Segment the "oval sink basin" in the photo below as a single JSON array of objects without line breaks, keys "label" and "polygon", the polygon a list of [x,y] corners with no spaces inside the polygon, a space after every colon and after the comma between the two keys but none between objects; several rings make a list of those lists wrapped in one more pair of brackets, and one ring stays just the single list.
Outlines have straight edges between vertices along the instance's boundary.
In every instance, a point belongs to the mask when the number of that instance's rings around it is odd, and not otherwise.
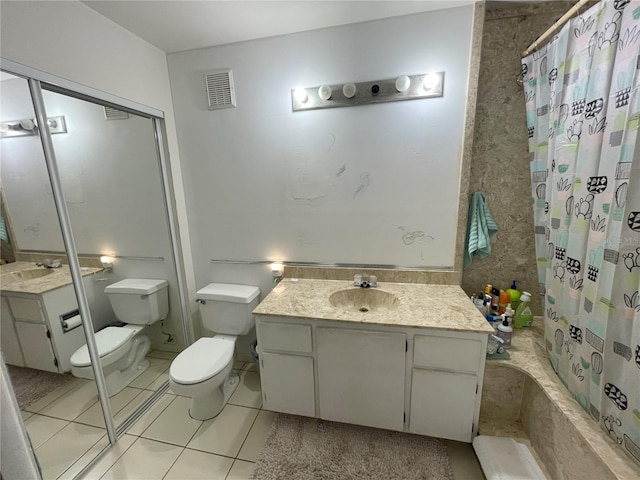
[{"label": "oval sink basin", "polygon": [[10,273],[9,275],[15,279],[14,281],[24,281],[38,278],[54,273],[54,269],[42,268],[38,268],[36,269],[29,269]]},{"label": "oval sink basin", "polygon": [[330,304],[335,307],[364,312],[386,309],[392,309],[397,305],[398,301],[397,297],[393,294],[381,290],[360,288],[351,288],[334,292],[329,297]]}]

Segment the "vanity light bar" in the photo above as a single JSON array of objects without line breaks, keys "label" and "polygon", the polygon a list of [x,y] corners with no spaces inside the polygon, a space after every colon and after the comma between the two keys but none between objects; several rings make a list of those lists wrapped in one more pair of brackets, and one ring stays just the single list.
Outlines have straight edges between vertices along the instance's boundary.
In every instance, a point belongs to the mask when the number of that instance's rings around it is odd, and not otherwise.
[{"label": "vanity light bar", "polygon": [[296,88],[291,90],[292,111],[299,111],[341,107],[356,106],[377,103],[407,100],[413,100],[443,96],[444,80],[444,71],[425,74],[407,76],[403,75],[392,79],[378,80],[354,83],[323,85],[315,87]]},{"label": "vanity light bar", "polygon": [[210,263],[215,264],[261,265],[270,265],[275,262],[288,267],[318,267],[341,268],[383,269],[420,270],[427,270],[447,272],[453,271],[453,267],[447,266],[429,266],[425,265],[419,266],[408,266],[388,264],[370,264],[348,263],[330,263],[310,262],[288,261],[260,260],[238,260],[216,259],[210,259]]},{"label": "vanity light bar", "polygon": [[[38,127],[36,119],[21,119],[23,120],[8,121],[0,123],[0,138],[38,135],[39,133]],[[57,116],[53,117],[48,117],[48,122],[49,130],[51,134],[67,133],[66,121],[64,116]]]}]

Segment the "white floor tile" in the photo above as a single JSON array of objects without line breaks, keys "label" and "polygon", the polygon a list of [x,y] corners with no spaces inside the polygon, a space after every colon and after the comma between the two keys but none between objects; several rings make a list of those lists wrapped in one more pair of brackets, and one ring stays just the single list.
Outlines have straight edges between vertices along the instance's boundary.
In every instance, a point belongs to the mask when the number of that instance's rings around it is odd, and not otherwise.
[{"label": "white floor tile", "polygon": [[163,411],[176,397],[175,395],[165,394],[158,400],[154,404],[135,424],[130,427],[127,433],[134,435],[139,435],[143,433]]},{"label": "white floor tile", "polygon": [[37,412],[45,415],[68,420],[72,420],[94,405],[98,401],[96,383],[92,381],[88,381],[82,383],[76,388],[66,393],[61,397],[55,400]]},{"label": "white floor tile", "polygon": [[271,427],[276,414],[273,412],[261,410],[258,415],[238,455],[238,458],[254,462],[256,461],[264,445],[271,430]]},{"label": "white floor tile", "polygon": [[61,430],[68,425],[69,421],[44,416],[37,414],[35,414],[23,422],[28,432],[33,448],[37,448],[44,443]]},{"label": "white floor tile", "polygon": [[[120,438],[115,446],[111,446],[107,452],[100,458],[82,478],[82,480],[88,480],[99,479],[124,453],[135,441],[137,437],[130,435],[125,435]],[[105,435],[88,451],[56,480],[73,480],[83,468],[85,468],[105,447],[109,446],[108,437]]]},{"label": "white floor tile", "polygon": [[219,415],[213,419],[205,421],[189,443],[187,447],[208,452],[231,457],[236,457],[259,411],[254,409],[236,406],[227,404]]},{"label": "white floor tile", "polygon": [[247,371],[258,372],[257,364],[253,362],[249,363],[246,363],[243,370]]},{"label": "white floor tile", "polygon": [[31,412],[25,411],[21,411],[21,416],[23,421],[27,420],[29,418],[33,415],[35,415]]},{"label": "white floor tile", "polygon": [[171,467],[182,451],[182,447],[177,446],[142,438],[138,438],[134,443],[113,465],[101,478],[104,480],[121,480],[128,479],[133,480],[152,479],[159,480],[163,478]]},{"label": "white floor tile", "polygon": [[120,425],[127,418],[133,413],[133,411],[137,408],[153,394],[153,392],[145,390],[138,390],[138,395],[136,396],[120,410],[114,416],[114,422],[116,426]]},{"label": "white floor tile", "polygon": [[146,390],[155,391],[157,390],[169,380],[169,370],[167,369],[166,371],[162,373],[150,384],[145,388]]},{"label": "white floor tile", "polygon": [[[125,387],[122,391],[112,397],[109,397],[112,415],[114,416],[136,397],[142,392],[138,389]],[[100,402],[97,402],[74,420],[76,422],[104,428],[105,424],[104,416]]]},{"label": "white floor tile", "polygon": [[76,388],[84,383],[90,383],[90,381],[88,380],[75,377],[73,379],[46,395],[44,397],[25,408],[26,411],[33,412],[38,412],[51,403],[66,393]]},{"label": "white floor tile", "polygon": [[235,460],[229,473],[226,480],[250,480],[251,476],[253,473],[255,467],[254,463],[241,460]]},{"label": "white floor tile", "polygon": [[55,479],[65,471],[92,447],[101,437],[105,435],[105,430],[72,422],[35,450],[36,455],[42,470],[43,478],[46,480]]},{"label": "white floor tile", "polygon": [[227,403],[242,406],[256,408],[260,408],[262,405],[262,398],[260,378],[258,372],[242,371],[240,374],[240,382],[236,390]]},{"label": "white floor tile", "polygon": [[151,384],[163,373],[168,370],[171,364],[171,360],[149,357],[148,359],[150,364],[146,371],[144,372],[128,385],[132,387],[145,389]]},{"label": "white floor tile", "polygon": [[225,480],[234,460],[230,458],[218,456],[213,454],[187,449],[185,449],[166,475],[163,480]]},{"label": "white floor tile", "polygon": [[238,361],[234,361],[233,368],[235,369],[242,370],[245,364],[245,362]]},{"label": "white floor tile", "polygon": [[175,359],[179,353],[179,352],[164,351],[158,350],[151,350],[147,355],[147,357],[164,359],[171,360]]},{"label": "white floor tile", "polygon": [[142,434],[143,437],[155,440],[163,441],[177,445],[186,446],[189,441],[203,422],[192,419],[189,415],[189,408],[191,404],[191,399],[186,397],[177,396],[174,400]]}]

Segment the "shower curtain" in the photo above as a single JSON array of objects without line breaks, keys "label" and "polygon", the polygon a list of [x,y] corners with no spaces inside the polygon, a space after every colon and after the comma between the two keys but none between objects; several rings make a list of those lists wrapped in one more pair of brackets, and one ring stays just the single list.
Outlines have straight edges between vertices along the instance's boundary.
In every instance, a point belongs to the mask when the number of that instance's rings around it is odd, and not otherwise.
[{"label": "shower curtain", "polygon": [[554,370],[572,395],[611,438],[640,463],[640,134],[640,1],[618,0],[601,2],[568,22],[546,47],[521,60],[526,102],[538,275],[544,297],[545,345]]}]

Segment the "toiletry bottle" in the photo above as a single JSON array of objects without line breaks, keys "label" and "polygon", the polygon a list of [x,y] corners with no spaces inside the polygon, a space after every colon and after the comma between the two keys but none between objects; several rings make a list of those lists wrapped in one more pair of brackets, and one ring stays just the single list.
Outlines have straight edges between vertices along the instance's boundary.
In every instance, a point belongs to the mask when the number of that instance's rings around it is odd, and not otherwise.
[{"label": "toiletry bottle", "polygon": [[499,325],[498,324],[497,333],[498,337],[502,339],[504,342],[503,346],[506,348],[510,346],[512,337],[513,329],[508,323],[506,319]]},{"label": "toiletry bottle", "polygon": [[531,294],[527,292],[523,292],[520,298],[520,303],[515,313],[514,320],[514,324],[515,328],[529,328],[533,320],[533,316],[530,307]]},{"label": "toiletry bottle", "polygon": [[510,298],[510,294],[506,291],[500,290],[499,297],[499,313],[502,314],[505,312],[507,304],[509,304],[511,300]]},{"label": "toiletry bottle", "polygon": [[517,280],[513,280],[512,284],[510,288],[505,291],[508,292],[510,296],[510,302],[513,307],[516,311],[520,301],[521,293],[517,288]]},{"label": "toiletry bottle", "polygon": [[508,320],[509,325],[513,325],[513,318],[515,314],[515,312],[510,303],[508,303],[504,313],[503,314],[504,319]]}]

